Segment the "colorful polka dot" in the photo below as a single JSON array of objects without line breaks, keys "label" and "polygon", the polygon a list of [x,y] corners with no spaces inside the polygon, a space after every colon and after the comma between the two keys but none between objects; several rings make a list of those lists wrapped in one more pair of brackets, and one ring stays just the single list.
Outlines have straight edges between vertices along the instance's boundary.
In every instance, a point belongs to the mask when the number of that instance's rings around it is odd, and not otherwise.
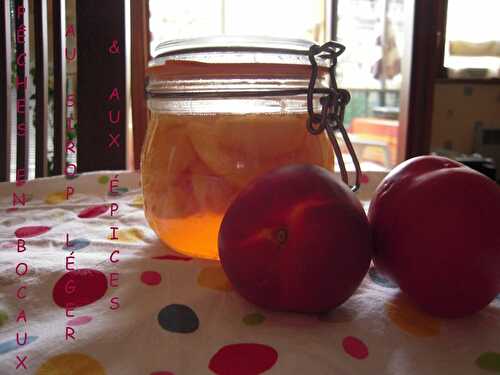
[{"label": "colorful polka dot", "polygon": [[90,207],[86,208],[79,213],[77,217],[84,219],[90,218],[94,218],[103,214],[107,212],[109,207],[108,205],[97,205]]},{"label": "colorful polka dot", "polygon": [[143,271],[141,275],[141,280],[144,284],[152,286],[160,284],[162,279],[161,274],[155,271]]},{"label": "colorful polka dot", "polygon": [[92,320],[92,317],[90,316],[80,316],[82,317],[77,317],[70,320],[67,323],[68,326],[77,326],[84,325],[88,323]]},{"label": "colorful polka dot", "polygon": [[144,202],[143,195],[137,195],[130,204],[131,206],[139,208],[143,208],[144,204]]},{"label": "colorful polka dot", "polygon": [[47,232],[51,229],[51,227],[45,226],[25,226],[27,227],[22,227],[18,228],[15,232],[15,236],[19,238],[23,238],[34,237],[43,234]]},{"label": "colorful polka dot", "polygon": [[158,315],[158,322],[162,328],[168,331],[178,333],[191,333],[197,330],[199,326],[199,320],[195,312],[189,307],[185,305],[176,304],[172,304],[163,308]]},{"label": "colorful polka dot", "polygon": [[86,239],[81,238],[77,238],[77,239],[70,240],[68,243],[63,246],[63,250],[73,251],[78,250],[80,250],[90,245],[90,241]]},{"label": "colorful polka dot", "polygon": [[249,326],[253,326],[262,324],[265,320],[266,319],[265,316],[259,313],[251,313],[244,316],[243,321],[244,324]]},{"label": "colorful polka dot", "polygon": [[198,284],[203,287],[211,289],[216,290],[227,292],[232,290],[232,286],[226,275],[223,270],[219,265],[215,267],[209,267],[203,268],[200,272],[198,276]]},{"label": "colorful polka dot", "polygon": [[37,370],[36,375],[81,375],[85,374],[100,375],[106,375],[106,372],[103,366],[95,359],[85,354],[79,353],[65,353],[52,357],[42,364]]},{"label": "colorful polka dot", "polygon": [[368,355],[368,348],[364,342],[356,337],[348,336],[343,339],[342,344],[344,351],[352,357],[358,359],[365,359]]},{"label": "colorful polka dot", "polygon": [[49,194],[45,199],[45,203],[50,204],[57,204],[62,202],[66,200],[66,192],[56,192]]},{"label": "colorful polka dot", "polygon": [[484,353],[483,353],[477,358],[475,362],[478,367],[482,369],[500,373],[500,353],[494,352],[486,352]]},{"label": "colorful polka dot", "polygon": [[[17,338],[15,338],[10,340],[0,343],[0,354],[4,354],[21,348],[17,343]],[[31,343],[32,343],[38,339],[38,336],[27,336],[26,340],[26,344],[22,346],[23,348],[27,345]],[[19,332],[19,338],[20,342],[24,342],[24,332]]]},{"label": "colorful polka dot", "polygon": [[26,220],[25,218],[21,217],[12,217],[1,222],[2,225],[7,226],[12,226],[21,224],[25,222]]},{"label": "colorful polka dot", "polygon": [[[137,228],[130,228],[128,229],[116,230],[115,234],[117,238],[118,236],[118,241],[125,242],[137,242],[142,240],[146,237],[144,233],[141,229]],[[107,238],[111,240],[113,236],[112,232],[111,234],[109,234]]]},{"label": "colorful polka dot", "polygon": [[53,291],[53,301],[60,307],[65,308],[66,306],[79,307],[91,304],[103,297],[107,290],[107,279],[103,272],[91,269],[79,269],[77,270],[65,273],[55,284]]},{"label": "colorful polka dot", "polygon": [[6,312],[2,311],[0,311],[0,327],[2,327],[8,320],[8,316]]},{"label": "colorful polka dot", "polygon": [[370,278],[375,284],[388,288],[398,288],[397,284],[394,283],[394,282],[380,274],[375,267],[370,267],[369,271],[368,273]]},{"label": "colorful polka dot", "polygon": [[0,244],[0,249],[9,249],[16,248],[17,246],[17,241],[5,241]]},{"label": "colorful polka dot", "polygon": [[277,351],[272,347],[265,345],[253,343],[241,343],[223,346],[210,360],[208,368],[218,375],[232,375],[236,374],[255,375],[263,373],[273,367],[277,361],[278,357]]},{"label": "colorful polka dot", "polygon": [[395,324],[402,330],[414,336],[421,337],[427,337],[439,335],[441,322],[439,320],[421,311],[403,295],[399,294],[395,299],[387,303],[386,304],[386,312],[391,321]]},{"label": "colorful polka dot", "polygon": [[192,259],[191,257],[176,255],[172,255],[168,254],[170,255],[165,255],[152,257],[152,259],[160,260],[164,260],[183,261],[191,261]]},{"label": "colorful polka dot", "polygon": [[99,184],[105,184],[109,182],[109,177],[105,175],[101,175],[103,176],[99,176],[98,181]]}]

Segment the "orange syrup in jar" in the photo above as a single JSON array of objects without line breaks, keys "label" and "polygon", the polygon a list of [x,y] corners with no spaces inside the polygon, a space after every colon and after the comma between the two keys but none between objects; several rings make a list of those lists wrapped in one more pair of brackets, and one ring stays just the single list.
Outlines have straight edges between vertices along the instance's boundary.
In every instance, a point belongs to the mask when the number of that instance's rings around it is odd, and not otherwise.
[{"label": "orange syrup in jar", "polygon": [[146,217],[150,226],[167,246],[179,252],[193,257],[218,259],[217,236],[225,212],[236,195],[255,178],[277,167],[293,164],[314,164],[333,170],[334,158],[332,146],[325,133],[313,135],[306,130],[307,113],[234,114],[230,113],[204,114],[176,114],[152,111],[147,136],[142,152],[141,173]]}]

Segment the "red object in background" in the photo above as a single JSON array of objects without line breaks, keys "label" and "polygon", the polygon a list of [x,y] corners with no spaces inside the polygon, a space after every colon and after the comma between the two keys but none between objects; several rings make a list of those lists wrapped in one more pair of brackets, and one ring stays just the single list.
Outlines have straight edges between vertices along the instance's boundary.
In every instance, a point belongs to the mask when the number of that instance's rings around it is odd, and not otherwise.
[{"label": "red object in background", "polygon": [[372,254],[368,221],[361,204],[353,192],[326,169],[311,165],[293,165],[276,169],[258,178],[238,195],[225,214],[219,234],[219,254],[223,268],[234,287],[240,294],[254,304],[275,310],[305,312],[323,312],[342,304],[354,293],[368,270]]},{"label": "red object in background", "polygon": [[500,291],[500,233],[498,219],[500,211],[500,189],[492,180],[457,162],[441,157],[423,156],[411,159],[401,164],[389,173],[378,187],[371,202],[368,215],[371,224],[374,243],[374,261],[377,268],[395,281],[412,300],[429,313],[444,317],[461,317],[477,312],[489,304]]}]

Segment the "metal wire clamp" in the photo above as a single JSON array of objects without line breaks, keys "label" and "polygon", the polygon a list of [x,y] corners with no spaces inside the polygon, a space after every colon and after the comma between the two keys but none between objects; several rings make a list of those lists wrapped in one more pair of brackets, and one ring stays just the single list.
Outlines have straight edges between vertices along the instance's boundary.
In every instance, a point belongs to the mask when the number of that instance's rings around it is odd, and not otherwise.
[{"label": "metal wire clamp", "polygon": [[[309,117],[307,121],[307,128],[310,133],[316,135],[321,133],[325,130],[332,145],[337,158],[342,180],[355,192],[360,188],[361,170],[359,161],[343,124],[345,107],[350,100],[350,95],[348,91],[337,87],[335,75],[335,70],[338,56],[344,52],[345,47],[337,42],[330,41],[320,46],[315,44],[310,47],[308,55],[312,70],[307,93],[307,105]],[[330,89],[315,89],[318,72],[318,65],[315,57],[326,59],[330,59],[331,63],[329,69],[330,83]],[[349,185],[349,180],[342,154],[335,132],[339,131],[351,156],[355,169],[355,181],[354,185]],[[324,95],[320,97],[321,110],[321,114],[314,113],[313,106],[313,95],[320,93]]]}]

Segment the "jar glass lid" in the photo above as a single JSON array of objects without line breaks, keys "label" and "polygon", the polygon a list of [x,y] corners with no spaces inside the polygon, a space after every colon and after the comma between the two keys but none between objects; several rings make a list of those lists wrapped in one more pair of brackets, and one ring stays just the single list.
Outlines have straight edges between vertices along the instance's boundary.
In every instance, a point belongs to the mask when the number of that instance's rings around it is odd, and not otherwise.
[{"label": "jar glass lid", "polygon": [[[298,85],[307,86],[311,73],[311,64],[308,56],[310,47],[317,44],[308,40],[259,36],[213,36],[196,38],[171,40],[159,44],[153,53],[154,58],[149,64],[147,71],[150,91],[157,91],[158,85],[169,81],[211,79],[219,80],[224,79],[255,79],[293,80]],[[328,59],[320,58],[317,61],[320,79],[327,81],[329,63]]]},{"label": "jar glass lid", "polygon": [[172,40],[160,43],[155,49],[153,53],[153,57],[188,54],[195,52],[258,52],[277,53],[307,55],[308,49],[315,42],[301,39],[281,38],[262,36],[212,36],[204,37]]}]

